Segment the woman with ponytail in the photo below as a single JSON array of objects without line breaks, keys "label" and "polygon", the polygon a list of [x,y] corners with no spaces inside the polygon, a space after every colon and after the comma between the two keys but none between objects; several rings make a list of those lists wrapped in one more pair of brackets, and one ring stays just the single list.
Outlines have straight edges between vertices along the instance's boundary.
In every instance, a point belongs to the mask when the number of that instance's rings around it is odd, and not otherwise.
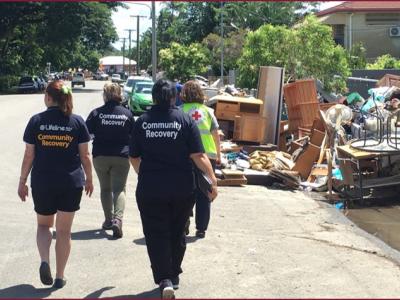
[{"label": "woman with ponytail", "polygon": [[[87,195],[91,196],[93,191],[92,174],[90,155],[88,149],[88,144],[90,137],[84,121],[80,116],[72,114],[73,105],[71,89],[61,81],[53,81],[47,87],[44,99],[47,110],[33,116],[26,127],[23,139],[26,144],[18,189],[18,195],[24,203],[28,194],[27,178],[31,172],[31,188],[35,211],[37,215],[37,245],[41,261],[39,271],[41,282],[46,285],[52,285],[56,288],[62,288],[66,283],[64,272],[71,248],[71,229],[75,211],[79,210],[83,187]],[[52,238],[52,228],[55,224],[56,230],[56,243],[55,247],[56,265],[56,272],[54,281],[51,273],[49,255]]]},{"label": "woman with ponytail", "polygon": [[213,184],[209,199],[213,199],[217,196],[216,179],[210,162],[204,151],[199,131],[194,121],[186,114],[175,106],[176,94],[176,86],[167,80],[158,80],[154,85],[152,92],[153,101],[155,104],[150,111],[145,113],[135,122],[130,145],[130,157],[131,163],[138,174],[138,181],[136,193],[136,198],[141,217],[148,252],[150,259],[155,283],[159,285],[162,298],[174,298],[174,289],[179,288],[179,274],[182,273],[181,265],[186,248],[185,233],[185,225],[189,217],[195,201],[194,193],[195,189],[192,161],[206,174],[211,178]]}]

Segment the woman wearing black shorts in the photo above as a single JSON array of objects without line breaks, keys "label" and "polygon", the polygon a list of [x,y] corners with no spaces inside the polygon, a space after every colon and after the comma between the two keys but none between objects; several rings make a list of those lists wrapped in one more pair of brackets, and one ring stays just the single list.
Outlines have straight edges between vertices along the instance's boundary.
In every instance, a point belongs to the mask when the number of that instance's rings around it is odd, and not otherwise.
[{"label": "woman wearing black shorts", "polygon": [[27,177],[31,171],[31,185],[34,208],[37,214],[37,244],[41,260],[41,264],[39,269],[41,282],[46,285],[53,285],[53,279],[49,264],[49,253],[52,240],[52,234],[51,230],[55,221],[56,231],[56,274],[53,287],[62,288],[66,283],[64,272],[71,248],[71,228],[75,211],[79,210],[82,193],[84,187],[87,195],[91,196],[93,189],[91,163],[88,145],[90,138],[87,128],[83,119],[79,116],[72,114],[72,99],[71,90],[61,81],[54,81],[47,87],[44,100],[47,110],[33,116],[26,127],[23,139],[26,144],[18,190],[18,194],[23,202],[28,195]]}]

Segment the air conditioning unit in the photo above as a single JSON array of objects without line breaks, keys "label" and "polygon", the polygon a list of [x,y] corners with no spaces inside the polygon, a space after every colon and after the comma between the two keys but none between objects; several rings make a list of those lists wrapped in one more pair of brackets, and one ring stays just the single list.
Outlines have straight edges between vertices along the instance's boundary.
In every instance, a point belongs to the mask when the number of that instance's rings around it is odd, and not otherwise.
[{"label": "air conditioning unit", "polygon": [[391,37],[400,37],[400,26],[395,26],[397,27],[391,27],[389,31],[390,38]]}]

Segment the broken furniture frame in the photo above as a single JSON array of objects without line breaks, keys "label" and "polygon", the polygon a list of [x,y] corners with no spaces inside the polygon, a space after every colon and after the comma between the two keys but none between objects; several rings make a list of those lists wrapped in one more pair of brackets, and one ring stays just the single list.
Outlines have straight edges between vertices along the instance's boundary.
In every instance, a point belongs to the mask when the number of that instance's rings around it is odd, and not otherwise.
[{"label": "broken furniture frame", "polygon": [[[363,151],[376,152],[393,152],[394,155],[396,152],[400,153],[400,137],[398,137],[398,128],[400,127],[399,118],[399,112],[394,113],[386,119],[386,123],[384,116],[380,112],[375,104],[376,111],[372,113],[368,112],[354,111],[360,113],[364,116],[369,116],[376,119],[377,126],[377,130],[375,136],[368,136],[367,134],[368,130],[359,128],[358,133],[359,138],[352,141],[351,144],[352,147]],[[394,135],[392,129],[392,120],[395,119],[394,126]],[[380,145],[385,146],[384,150],[379,148]]]},{"label": "broken furniture frame", "polygon": [[[400,175],[393,176],[387,177],[382,177],[374,179],[363,179],[363,174],[362,169],[360,165],[360,161],[373,158],[380,159],[384,157],[388,157],[390,166],[391,162],[391,156],[394,155],[392,152],[369,152],[353,148],[349,145],[342,146],[337,146],[337,159],[340,161],[349,161],[356,165],[358,174],[358,183],[354,181],[354,187],[359,190],[359,199],[362,205],[364,202],[364,197],[363,190],[367,189],[400,185]],[[349,184],[345,182],[345,185],[349,185]]]}]

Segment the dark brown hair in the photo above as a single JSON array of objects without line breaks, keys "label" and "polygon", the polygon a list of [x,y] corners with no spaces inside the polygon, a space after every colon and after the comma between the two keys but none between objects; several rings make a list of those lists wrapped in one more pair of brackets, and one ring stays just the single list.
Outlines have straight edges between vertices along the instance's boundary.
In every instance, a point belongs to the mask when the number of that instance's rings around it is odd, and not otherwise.
[{"label": "dark brown hair", "polygon": [[68,116],[72,114],[73,105],[72,98],[72,94],[70,88],[66,86],[64,82],[60,80],[58,80],[51,82],[47,87],[46,92],[52,99],[66,116]]},{"label": "dark brown hair", "polygon": [[184,84],[184,85],[182,89],[181,96],[183,102],[188,103],[198,103],[203,104],[205,99],[205,98],[204,94],[199,84],[194,81],[189,81]]}]

